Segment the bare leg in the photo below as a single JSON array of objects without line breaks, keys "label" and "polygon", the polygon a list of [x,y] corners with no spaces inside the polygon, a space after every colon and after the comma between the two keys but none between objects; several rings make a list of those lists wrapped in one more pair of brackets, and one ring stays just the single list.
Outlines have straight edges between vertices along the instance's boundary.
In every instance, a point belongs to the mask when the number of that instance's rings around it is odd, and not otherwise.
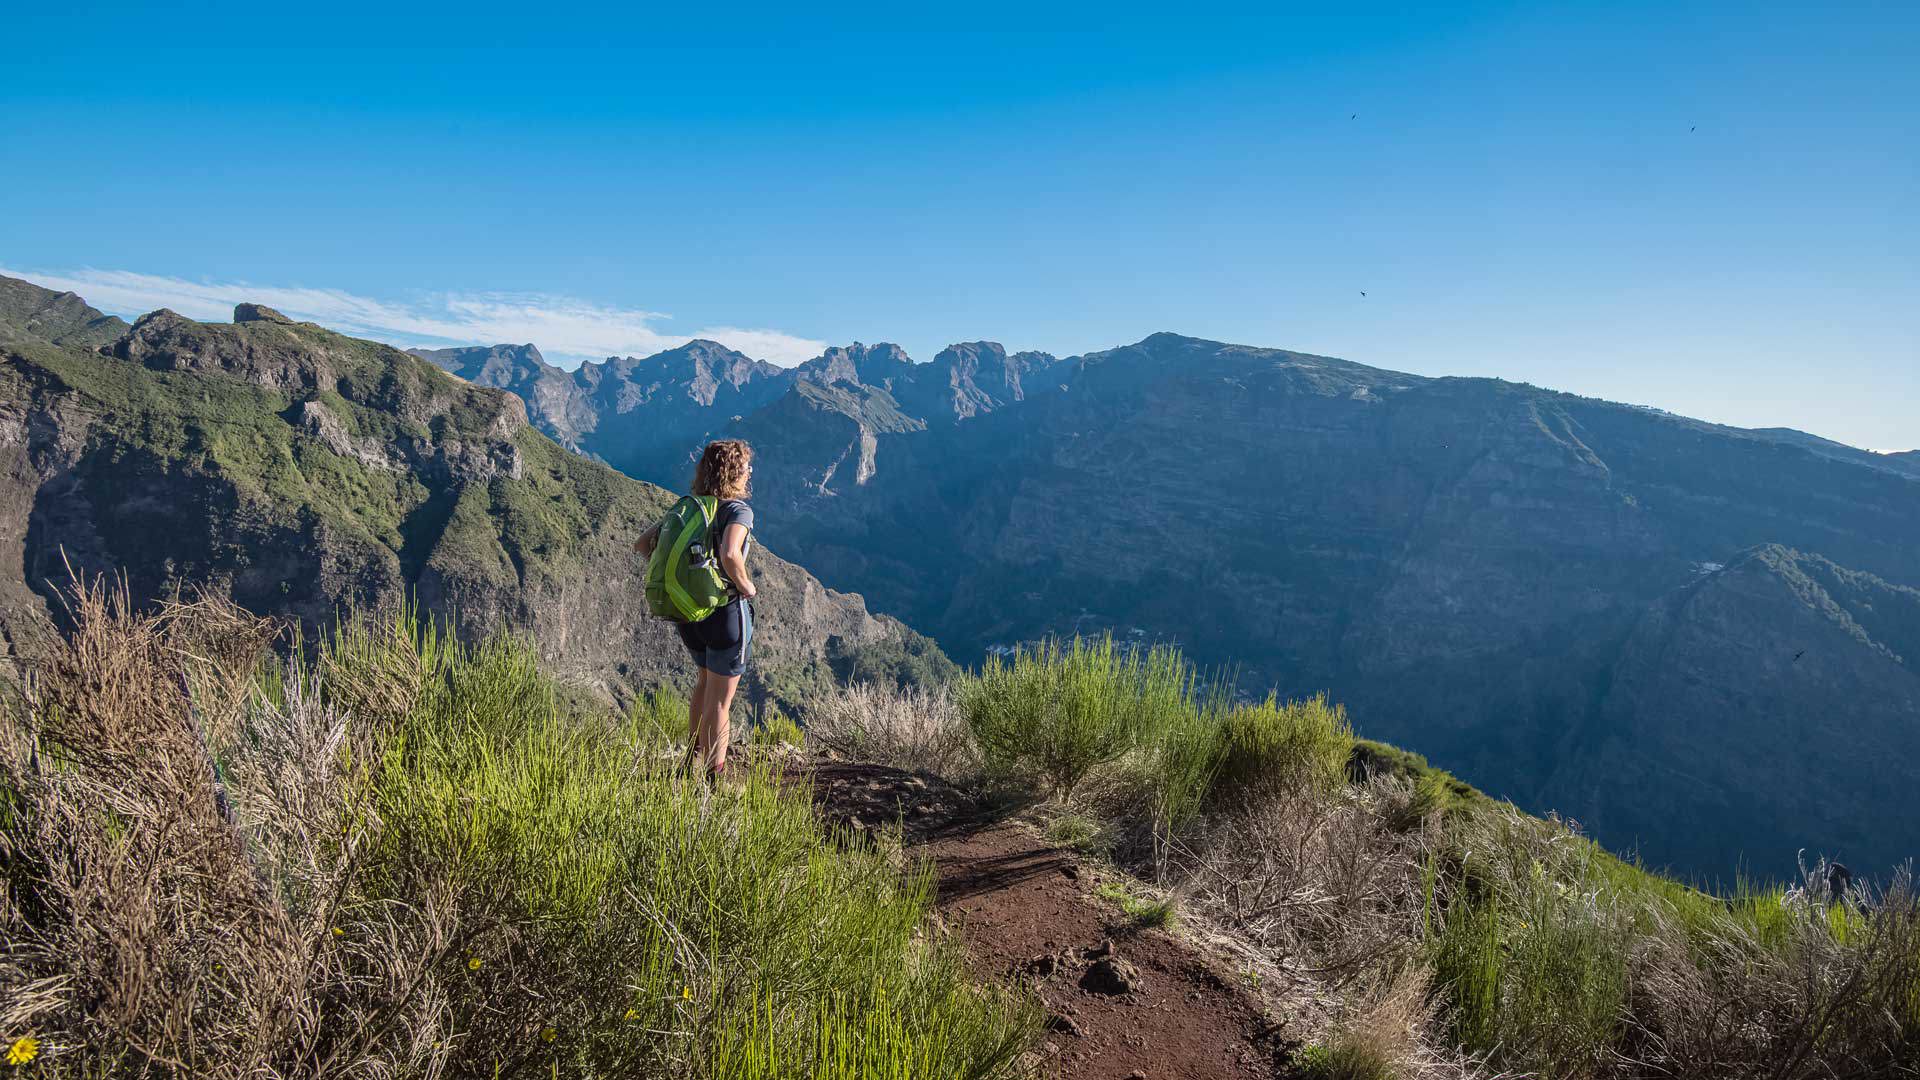
[{"label": "bare leg", "polygon": [[707,690],[704,700],[704,721],[703,728],[705,759],[709,772],[724,768],[730,732],[730,709],[741,676],[722,676],[706,672]]},{"label": "bare leg", "polygon": [[689,702],[689,715],[688,744],[690,756],[698,756],[701,747],[700,738],[705,699],[709,691],[710,673],[704,668],[696,667],[696,684]]}]

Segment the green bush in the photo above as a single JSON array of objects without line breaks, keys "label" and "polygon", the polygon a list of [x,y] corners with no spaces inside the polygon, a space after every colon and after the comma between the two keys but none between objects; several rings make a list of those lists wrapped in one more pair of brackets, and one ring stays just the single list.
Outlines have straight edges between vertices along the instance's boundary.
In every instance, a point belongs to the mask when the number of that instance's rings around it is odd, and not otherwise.
[{"label": "green bush", "polygon": [[1209,695],[1208,705],[1166,710],[1160,723],[1147,735],[1141,764],[1153,801],[1153,823],[1162,840],[1168,831],[1189,821],[1199,812],[1214,789],[1226,750],[1224,694]]},{"label": "green bush", "polygon": [[1263,704],[1234,708],[1223,717],[1223,749],[1213,792],[1219,798],[1237,799],[1254,798],[1281,790],[1302,789],[1327,792],[1344,785],[1355,740],[1343,706],[1329,704],[1324,694],[1308,699],[1282,704],[1272,695]]},{"label": "green bush", "polygon": [[1175,650],[1157,647],[1147,652],[1117,647],[1110,636],[1098,641],[1049,642],[1016,652],[1010,659],[992,656],[979,674],[962,681],[958,696],[962,714],[991,766],[1035,769],[1064,800],[1093,769],[1117,761],[1153,733],[1176,723],[1191,709],[1192,672]]},{"label": "green bush", "polygon": [[1112,840],[1107,829],[1096,819],[1081,813],[1067,812],[1058,815],[1048,822],[1044,833],[1050,842],[1085,855],[1104,857],[1111,852]]},{"label": "green bush", "polygon": [[1371,1045],[1346,1039],[1337,1038],[1327,1043],[1308,1046],[1299,1053],[1299,1065],[1304,1076],[1310,1080],[1396,1080],[1399,1075],[1392,1062],[1385,1059]]}]

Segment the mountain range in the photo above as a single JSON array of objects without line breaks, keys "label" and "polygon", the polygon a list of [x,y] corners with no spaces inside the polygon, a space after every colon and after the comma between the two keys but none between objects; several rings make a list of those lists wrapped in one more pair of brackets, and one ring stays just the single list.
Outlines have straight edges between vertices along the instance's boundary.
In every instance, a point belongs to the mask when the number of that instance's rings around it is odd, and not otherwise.
[{"label": "mountain range", "polygon": [[[93,309],[78,297],[0,277],[0,662],[32,655],[65,611],[58,592],[74,575],[123,574],[130,597],[142,603],[193,588],[212,589],[264,614],[286,617],[318,632],[345,608],[387,608],[409,595],[471,637],[502,627],[530,635],[550,667],[572,684],[614,699],[692,670],[669,625],[647,616],[633,542],[669,505],[670,494],[564,449],[530,425],[520,397],[456,378],[394,348],[341,335],[254,304],[239,304],[231,324],[200,323],[162,309],[129,324]],[[836,676],[906,677],[951,666],[929,641],[764,550],[756,554],[759,626],[749,698],[792,704]]]},{"label": "mountain range", "polygon": [[1683,873],[1726,880],[1741,866],[1784,874],[1800,847],[1879,867],[1920,851],[1920,453],[1879,455],[1788,429],[1745,430],[1501,380],[1421,377],[1327,357],[1159,334],[1127,347],[1065,358],[969,342],[918,365],[896,346],[853,344],[784,370],[702,340],[646,359],[622,358],[563,373],[526,345],[420,353],[463,378],[519,393],[536,425],[564,444],[663,487],[683,486],[700,443],[725,433],[754,442],[759,532],[816,575],[933,636],[962,662],[1045,635],[1110,632],[1134,641],[1172,641],[1251,691],[1326,692],[1348,704],[1362,733],[1412,747],[1489,791],[1575,818],[1604,843]]}]

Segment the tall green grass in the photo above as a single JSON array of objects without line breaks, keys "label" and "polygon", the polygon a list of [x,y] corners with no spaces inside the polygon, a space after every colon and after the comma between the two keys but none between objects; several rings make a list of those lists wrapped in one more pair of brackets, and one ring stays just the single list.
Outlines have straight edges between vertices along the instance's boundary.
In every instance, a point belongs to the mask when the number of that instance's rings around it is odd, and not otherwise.
[{"label": "tall green grass", "polygon": [[1142,651],[1118,647],[1110,636],[1097,641],[1046,642],[1008,657],[991,656],[978,674],[961,682],[958,706],[989,763],[1005,768],[1025,768],[1036,772],[1058,797],[1065,798],[1095,769],[1116,762],[1150,736],[1178,722],[1190,708],[1193,673],[1175,650],[1160,648]]},{"label": "tall green grass", "polygon": [[[490,896],[502,920],[477,926],[456,957],[450,1007],[470,1046],[492,1043],[494,1064],[552,1059],[610,1073],[648,1063],[714,1076],[805,1075],[823,1063],[858,1062],[853,1076],[929,1075],[984,1076],[1004,1074],[1034,1028],[1030,1004],[967,984],[952,946],[925,936],[932,886],[924,868],[903,878],[885,857],[824,829],[803,797],[760,768],[740,786],[716,790],[669,773],[648,752],[660,732],[684,736],[684,700],[663,692],[650,696],[646,728],[563,719],[531,646],[498,637],[471,649],[451,645],[429,655],[418,699],[394,724],[369,793],[382,826],[368,860],[374,894],[417,895],[438,886]],[[496,970],[530,991],[520,1012],[502,1009]]]},{"label": "tall green grass", "polygon": [[628,708],[626,716],[631,737],[637,742],[667,747],[685,745],[688,739],[689,725],[689,699],[673,687],[659,687],[637,696]]}]

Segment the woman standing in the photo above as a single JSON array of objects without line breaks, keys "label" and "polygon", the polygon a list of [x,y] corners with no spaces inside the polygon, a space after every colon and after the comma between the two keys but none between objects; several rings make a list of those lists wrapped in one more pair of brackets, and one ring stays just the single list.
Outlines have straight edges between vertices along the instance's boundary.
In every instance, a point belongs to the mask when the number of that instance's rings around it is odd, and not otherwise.
[{"label": "woman standing", "polygon": [[[689,710],[690,757],[699,757],[709,775],[724,774],[730,730],[730,708],[746,664],[753,627],[752,604],[756,590],[745,565],[755,513],[747,503],[752,472],[752,450],[741,440],[721,440],[707,444],[696,469],[690,494],[715,497],[719,502],[711,532],[719,566],[730,587],[731,599],[700,622],[677,624],[677,629],[698,670]],[[649,558],[660,537],[658,524],[640,537],[634,548]]]}]

